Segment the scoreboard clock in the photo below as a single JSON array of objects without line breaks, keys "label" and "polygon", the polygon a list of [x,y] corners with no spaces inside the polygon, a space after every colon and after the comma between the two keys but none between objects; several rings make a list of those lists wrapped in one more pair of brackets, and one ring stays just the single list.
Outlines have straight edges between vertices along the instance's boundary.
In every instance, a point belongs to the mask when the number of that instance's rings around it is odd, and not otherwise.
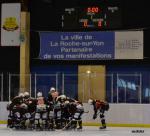
[{"label": "scoreboard clock", "polygon": [[116,6],[97,5],[96,5],[92,6],[81,7],[71,8],[65,8],[63,13],[62,16],[62,28],[65,29],[97,29],[101,30],[106,29],[116,29],[121,27],[122,26],[121,15],[121,11],[120,7]]}]

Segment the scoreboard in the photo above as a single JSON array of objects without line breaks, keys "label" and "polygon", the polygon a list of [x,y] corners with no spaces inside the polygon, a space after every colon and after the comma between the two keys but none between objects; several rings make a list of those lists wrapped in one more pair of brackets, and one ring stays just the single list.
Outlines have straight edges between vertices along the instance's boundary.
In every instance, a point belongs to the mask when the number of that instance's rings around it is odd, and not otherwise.
[{"label": "scoreboard", "polygon": [[105,30],[115,30],[130,29],[134,29],[141,28],[149,26],[150,22],[147,18],[147,14],[150,10],[148,2],[144,1],[143,2],[134,0],[131,1],[127,0],[51,0],[54,2],[50,3],[49,3],[44,0],[32,0],[30,3],[29,9],[31,17],[31,30],[48,31],[56,30],[61,31],[84,31],[88,30],[91,31],[98,30],[96,31]]},{"label": "scoreboard", "polygon": [[62,15],[62,23],[61,25],[63,29],[99,29],[97,30],[106,29],[116,29],[121,27],[122,25],[121,15],[121,11],[120,7],[116,6],[97,5],[96,5],[92,6],[79,7],[73,8],[65,8]]}]

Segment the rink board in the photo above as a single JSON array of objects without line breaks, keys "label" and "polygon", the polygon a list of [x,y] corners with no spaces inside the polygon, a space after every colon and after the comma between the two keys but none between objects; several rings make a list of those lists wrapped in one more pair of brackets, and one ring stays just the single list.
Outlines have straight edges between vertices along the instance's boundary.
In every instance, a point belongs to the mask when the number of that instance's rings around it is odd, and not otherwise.
[{"label": "rink board", "polygon": [[[119,127],[117,126],[124,127],[150,127],[150,120],[149,116],[150,112],[149,104],[110,104],[110,109],[109,111],[105,113],[106,123],[107,121],[108,126],[112,126]],[[84,103],[84,107],[85,111],[89,111],[89,113],[85,113],[83,116],[83,124],[87,126],[98,126],[100,122],[99,118],[98,118],[95,120],[92,119],[93,115],[93,107],[89,105],[86,103]],[[5,124],[7,119],[8,113],[7,109],[6,111],[6,106],[8,102],[0,102],[0,124]]]}]

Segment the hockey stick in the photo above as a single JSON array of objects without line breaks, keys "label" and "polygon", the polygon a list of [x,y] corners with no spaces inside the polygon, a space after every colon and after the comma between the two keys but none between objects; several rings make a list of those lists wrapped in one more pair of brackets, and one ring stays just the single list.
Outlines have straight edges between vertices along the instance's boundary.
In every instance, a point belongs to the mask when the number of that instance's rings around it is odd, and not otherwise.
[{"label": "hockey stick", "polygon": [[73,121],[77,122],[81,120],[70,120],[67,125],[63,128],[61,129],[64,130],[73,122],[71,121]]},{"label": "hockey stick", "polygon": [[[63,128],[61,129],[64,130],[73,122],[71,121],[76,121],[76,122],[81,120],[70,120],[67,125]],[[89,111],[84,111],[84,113],[89,113]]]},{"label": "hockey stick", "polygon": [[72,120],[70,120],[67,125],[63,128],[61,129],[64,130],[71,124]]}]

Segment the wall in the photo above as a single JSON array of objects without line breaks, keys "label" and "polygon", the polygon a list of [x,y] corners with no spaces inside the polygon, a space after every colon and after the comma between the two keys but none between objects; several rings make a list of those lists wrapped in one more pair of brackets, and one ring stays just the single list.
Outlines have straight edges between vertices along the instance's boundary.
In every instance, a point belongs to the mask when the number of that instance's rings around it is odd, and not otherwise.
[{"label": "wall", "polygon": [[[78,80],[77,76],[78,72],[78,66],[76,65],[48,65],[46,66],[39,66],[31,67],[31,73],[34,74],[36,73],[37,75],[40,74],[44,74],[40,76],[37,76],[36,89],[36,90],[41,91],[43,92],[44,96],[48,96],[47,95],[49,91],[50,87],[56,87],[56,83],[58,91],[61,93],[64,87],[64,92],[69,97],[77,99],[78,95],[77,93],[78,85],[77,86]],[[63,80],[62,82],[63,76],[63,74],[69,74],[69,76],[65,76],[64,78],[64,82],[65,86],[64,86],[63,85]],[[33,84],[32,85],[32,90],[35,90],[34,85],[34,77],[32,80]],[[56,82],[56,75],[54,74],[57,74],[57,84]],[[53,76],[51,76],[52,73]],[[49,73],[50,75],[48,75]]]},{"label": "wall", "polygon": [[[149,97],[145,96],[146,92],[146,89],[150,89],[150,65],[139,65],[131,64],[130,66],[125,64],[121,64],[123,65],[107,65],[106,68],[107,74],[113,74],[113,90],[115,95],[116,89],[117,91],[117,74],[126,74],[131,76],[120,76],[119,75],[120,79],[125,79],[126,83],[128,81],[134,83],[135,83],[135,85],[139,86],[139,89],[141,89],[142,97],[142,103],[149,103]],[[111,102],[111,96],[110,98],[111,90],[111,84],[106,84],[106,91],[107,96],[106,97],[108,102]],[[134,98],[134,94],[132,100],[131,94],[133,94],[133,91],[130,91],[130,96],[126,102],[131,103],[138,103],[137,99],[138,99],[136,95]],[[125,102],[124,98],[123,100],[124,94],[122,95],[120,94],[119,102]],[[114,96],[113,102],[117,102],[117,97]],[[137,88],[135,92],[137,93],[138,89]],[[140,74],[141,76],[141,83],[140,80]],[[108,78],[107,81],[105,82],[108,82]],[[137,75],[139,76],[136,76]]]},{"label": "wall", "polygon": [[[110,109],[107,113],[106,111],[106,119],[107,123],[114,124],[150,124],[150,117],[149,119],[150,111],[150,105],[148,104],[110,104]],[[93,107],[90,105],[86,103],[84,105],[85,111],[89,111],[89,113],[85,113],[83,116],[83,122],[90,123],[98,123],[100,122],[99,119],[94,120],[92,119],[93,115]],[[0,121],[3,120],[7,120],[7,117],[8,113],[6,109],[6,106],[8,102],[0,102]]]}]

